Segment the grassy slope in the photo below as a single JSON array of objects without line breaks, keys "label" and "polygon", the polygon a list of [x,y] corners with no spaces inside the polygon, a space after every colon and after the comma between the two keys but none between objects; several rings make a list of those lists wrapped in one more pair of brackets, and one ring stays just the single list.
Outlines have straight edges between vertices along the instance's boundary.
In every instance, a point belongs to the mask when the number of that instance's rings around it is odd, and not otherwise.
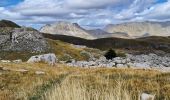
[{"label": "grassy slope", "polygon": [[155,100],[169,100],[170,98],[170,83],[167,79],[170,75],[170,74],[166,74],[160,73],[156,71],[133,70],[131,69],[93,69],[91,70],[84,70],[78,73],[78,74],[71,75],[61,84],[63,85],[56,86],[51,90],[46,93],[45,100],[54,100],[58,99],[63,100],[72,100],[72,98],[74,98],[73,100],[138,100],[139,97],[141,93],[145,92],[146,93],[154,94],[156,95]]},{"label": "grassy slope", "polygon": [[[101,68],[87,69],[67,67],[63,65],[51,66],[44,64],[28,64],[24,63],[20,64],[4,64],[0,63],[0,65],[9,69],[14,69],[11,71],[4,71],[0,70],[0,73],[4,73],[0,77],[0,100],[40,100],[41,96],[46,100],[52,100],[56,99],[65,100],[74,100],[70,98],[78,98],[76,100],[82,100],[82,98],[86,98],[83,100],[91,100],[87,98],[95,100],[101,100],[100,98],[111,100],[110,98],[115,98],[115,96],[120,99],[115,100],[126,100],[120,98],[131,98],[128,100],[137,100],[139,94],[143,92],[147,92],[152,94],[156,94],[156,100],[165,100],[163,99],[170,100],[170,80],[169,82],[170,73],[162,73],[158,71],[150,70],[145,70],[123,69],[114,69],[116,68],[111,69]],[[16,72],[15,69],[26,69],[30,71],[27,73]],[[40,70],[45,72],[45,75],[36,75],[35,72]],[[100,99],[95,99],[98,97]]]},{"label": "grassy slope", "polygon": [[[47,53],[55,53],[58,57],[60,59],[65,55],[63,54],[68,54],[74,58],[78,60],[86,60],[86,58],[80,55],[80,52],[84,50],[87,51],[88,51],[95,54],[100,54],[101,52],[101,51],[96,49],[86,48],[80,49],[82,48],[76,48],[71,45],[68,43],[62,42],[58,40],[54,40],[48,39],[46,40],[48,41],[50,46],[51,46],[51,50],[47,51],[49,52],[44,52]],[[27,61],[30,57],[35,55],[44,54],[44,53],[37,53],[23,52],[0,52],[0,58],[10,60],[22,59],[23,61]]]}]

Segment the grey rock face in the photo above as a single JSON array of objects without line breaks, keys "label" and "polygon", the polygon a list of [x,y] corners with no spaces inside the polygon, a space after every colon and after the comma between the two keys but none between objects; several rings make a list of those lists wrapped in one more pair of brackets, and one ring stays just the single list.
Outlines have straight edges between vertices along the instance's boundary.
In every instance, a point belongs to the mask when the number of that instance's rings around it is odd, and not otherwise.
[{"label": "grey rock face", "polygon": [[50,54],[46,54],[42,55],[33,56],[26,62],[29,63],[35,63],[42,62],[50,64],[48,65],[53,65],[57,63],[57,58],[55,54],[51,53]]},{"label": "grey rock face", "polygon": [[48,50],[49,48],[47,41],[45,40],[41,33],[37,32],[39,31],[32,30],[28,28],[16,28],[12,30],[7,32],[1,32],[0,30],[0,51],[20,51],[37,52],[44,52]]}]

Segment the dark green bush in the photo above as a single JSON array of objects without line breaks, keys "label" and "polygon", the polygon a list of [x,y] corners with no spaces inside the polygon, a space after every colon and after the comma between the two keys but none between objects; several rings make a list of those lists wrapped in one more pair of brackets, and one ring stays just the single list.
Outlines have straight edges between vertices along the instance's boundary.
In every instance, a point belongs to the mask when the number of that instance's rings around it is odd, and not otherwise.
[{"label": "dark green bush", "polygon": [[104,56],[105,56],[107,60],[113,59],[113,58],[117,57],[117,55],[115,51],[116,50],[111,49],[109,50],[108,50]]}]

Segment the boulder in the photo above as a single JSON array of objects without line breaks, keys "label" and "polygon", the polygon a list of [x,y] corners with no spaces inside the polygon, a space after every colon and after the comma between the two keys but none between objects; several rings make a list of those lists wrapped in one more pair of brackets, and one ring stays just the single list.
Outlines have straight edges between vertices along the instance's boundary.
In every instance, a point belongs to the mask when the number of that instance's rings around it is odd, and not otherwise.
[{"label": "boulder", "polygon": [[33,56],[26,62],[29,63],[35,63],[42,62],[47,63],[51,65],[53,65],[57,63],[57,58],[55,54],[51,53],[42,55]]},{"label": "boulder", "polygon": [[110,68],[115,66],[116,64],[113,62],[109,63],[108,62],[107,67],[109,67]]},{"label": "boulder", "polygon": [[120,68],[124,67],[128,67],[126,65],[122,64],[117,64],[116,67]]},{"label": "boulder", "polygon": [[112,60],[117,64],[122,64],[122,58],[121,57],[117,57]]},{"label": "boulder", "polygon": [[11,61],[14,63],[22,63],[22,60],[20,59],[16,60]]},{"label": "boulder", "polygon": [[42,71],[36,71],[35,74],[38,75],[44,75],[46,73]]},{"label": "boulder", "polygon": [[1,60],[0,62],[5,63],[10,63],[12,61],[8,60]]},{"label": "boulder", "polygon": [[155,95],[148,94],[146,93],[142,93],[140,97],[141,100],[154,100],[155,96]]},{"label": "boulder", "polygon": [[18,70],[14,70],[14,71],[22,73],[27,73],[29,71],[25,69],[16,69]]},{"label": "boulder", "polygon": [[145,62],[141,63],[134,63],[134,66],[140,68],[149,68],[153,66],[151,66],[147,63],[143,63]]}]

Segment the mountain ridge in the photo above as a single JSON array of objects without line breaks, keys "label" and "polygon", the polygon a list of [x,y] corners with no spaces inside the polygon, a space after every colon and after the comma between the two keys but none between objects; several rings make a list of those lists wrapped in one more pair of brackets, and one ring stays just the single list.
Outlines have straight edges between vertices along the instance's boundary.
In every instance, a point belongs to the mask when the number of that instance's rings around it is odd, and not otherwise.
[{"label": "mountain ridge", "polygon": [[139,38],[147,35],[148,36],[170,36],[170,21],[164,22],[156,22],[150,21],[147,21],[143,22],[129,22],[118,24],[111,24],[107,25],[104,29],[105,31],[110,33],[121,32],[127,33],[130,37],[135,38]]},{"label": "mountain ridge", "polygon": [[43,26],[40,30],[40,32],[44,33],[57,34],[65,35],[69,36],[82,37],[88,39],[94,39],[96,38],[90,35],[90,34],[86,32],[87,31],[78,25],[79,24],[73,23],[60,21],[60,22],[48,25]]},{"label": "mountain ridge", "polygon": [[13,22],[8,20],[6,20],[2,19],[4,20],[0,20],[0,27],[9,27],[16,28],[20,28],[20,26]]}]

